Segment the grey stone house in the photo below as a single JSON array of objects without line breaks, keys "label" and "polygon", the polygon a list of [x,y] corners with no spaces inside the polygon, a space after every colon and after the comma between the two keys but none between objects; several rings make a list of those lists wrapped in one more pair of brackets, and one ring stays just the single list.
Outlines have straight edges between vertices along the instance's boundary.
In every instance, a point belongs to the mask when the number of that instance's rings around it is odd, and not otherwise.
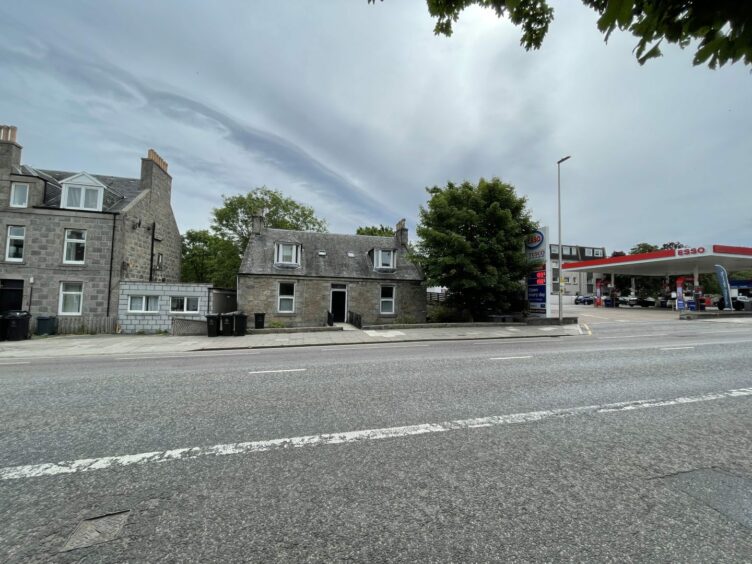
[{"label": "grey stone house", "polygon": [[15,127],[0,126],[0,311],[19,309],[28,310],[34,315],[51,315],[83,325],[86,320],[107,320],[113,328],[118,309],[119,285],[122,280],[160,281],[167,282],[178,281],[180,276],[180,236],[171,205],[171,177],[167,171],[167,164],[153,149],[141,161],[140,178],[126,178],[79,172],[42,169],[21,164],[22,147],[16,142]]},{"label": "grey stone house", "polygon": [[321,326],[327,324],[329,312],[336,323],[352,319],[351,312],[361,319],[363,324],[387,324],[399,322],[424,322],[426,317],[426,295],[421,271],[407,256],[408,231],[403,220],[397,224],[395,237],[386,237],[317,233],[266,228],[262,218],[256,217],[253,221],[251,237],[243,258],[238,278],[238,307],[249,314],[266,313],[266,325],[274,322],[287,326]]}]

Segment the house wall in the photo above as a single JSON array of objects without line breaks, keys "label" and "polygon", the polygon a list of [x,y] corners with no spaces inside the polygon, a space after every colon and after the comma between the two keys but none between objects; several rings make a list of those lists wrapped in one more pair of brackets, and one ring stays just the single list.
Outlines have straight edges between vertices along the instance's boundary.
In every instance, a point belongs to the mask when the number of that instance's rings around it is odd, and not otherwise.
[{"label": "house wall", "polygon": [[[426,297],[425,290],[419,282],[397,281],[380,281],[349,279],[321,279],[297,277],[283,277],[248,275],[240,275],[238,279],[238,307],[250,316],[256,313],[266,313],[266,326],[273,322],[279,322],[291,327],[312,326],[322,326],[326,324],[331,298],[331,284],[346,284],[348,293],[348,310],[361,314],[364,324],[416,323],[426,322]],[[278,313],[278,286],[280,282],[292,282],[296,283],[295,294],[295,313]],[[382,285],[391,285],[396,287],[395,314],[385,315],[379,313],[380,289]]]},{"label": "house wall", "polygon": [[[152,281],[176,282],[180,281],[181,239],[171,206],[171,177],[155,163],[148,159],[143,159],[141,178],[144,191],[123,210],[123,234],[124,240],[122,270],[123,280],[149,280],[151,275]],[[160,253],[163,257],[161,268],[158,263]],[[152,250],[153,226],[154,232],[153,257]]]},{"label": "house wall", "polygon": [[[118,322],[122,333],[130,334],[137,333],[155,333],[165,331],[171,331],[173,319],[182,319],[204,321],[208,310],[210,285],[204,284],[180,284],[140,282],[129,282],[123,281],[120,285],[118,308]],[[133,295],[142,295],[159,296],[159,311],[152,313],[128,313],[129,299]],[[170,310],[172,296],[177,297],[198,297],[198,313],[172,313]]]},{"label": "house wall", "polygon": [[[111,214],[48,209],[18,208],[7,208],[7,192],[2,190],[6,207],[0,212],[0,278],[24,280],[23,307],[34,315],[58,315],[61,281],[83,282],[82,316],[105,316],[107,312],[107,302],[113,218]],[[86,229],[85,265],[63,264],[65,229]],[[24,246],[24,259],[21,263],[5,261],[8,229],[9,225],[26,227]],[[117,283],[117,273],[113,272],[113,288]],[[33,292],[30,278],[34,277]],[[114,315],[114,307],[110,313]]]}]

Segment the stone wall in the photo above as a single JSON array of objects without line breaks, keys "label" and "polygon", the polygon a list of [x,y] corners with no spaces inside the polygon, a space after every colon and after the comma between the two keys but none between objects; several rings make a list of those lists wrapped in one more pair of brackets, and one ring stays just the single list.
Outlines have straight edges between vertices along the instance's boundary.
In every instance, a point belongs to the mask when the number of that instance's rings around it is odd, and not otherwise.
[{"label": "stone wall", "polygon": [[[181,240],[180,235],[171,206],[171,177],[155,163],[149,159],[142,159],[141,181],[143,189],[142,193],[123,210],[123,232],[124,236],[123,265],[123,280],[149,280],[151,275],[153,281],[176,282],[180,281]],[[162,258],[160,266],[159,261],[160,254]]]},{"label": "stone wall", "polygon": [[[426,291],[419,282],[393,281],[380,281],[349,279],[318,279],[314,278],[241,275],[238,280],[238,308],[250,316],[256,313],[266,313],[266,326],[274,322],[281,323],[288,327],[321,326],[326,324],[327,312],[331,310],[331,284],[345,284],[347,288],[347,309],[362,315],[363,324],[417,323],[426,322]],[[295,282],[295,313],[278,313],[278,285],[282,282]],[[381,285],[390,285],[396,288],[395,314],[386,315],[379,312]]]},{"label": "stone wall", "polygon": [[[131,282],[125,281],[120,284],[118,311],[118,320],[121,333],[146,333],[171,332],[173,320],[177,318],[204,321],[208,310],[210,285],[204,284],[180,284],[140,282]],[[129,313],[129,297],[134,295],[159,296],[159,311],[152,313]],[[173,297],[198,297],[198,313],[174,313],[170,311],[171,299]]]},{"label": "stone wall", "polygon": [[[23,308],[31,311],[33,315],[58,315],[61,282],[82,282],[83,286],[82,316],[106,316],[108,291],[113,215],[109,214],[64,210],[19,208],[2,209],[0,216],[0,278],[24,280]],[[85,263],[81,266],[63,263],[65,229],[81,229],[86,231]],[[5,261],[8,229],[9,225],[25,227],[24,260],[20,263]],[[113,271],[113,289],[117,284],[117,273]],[[29,283],[33,276],[34,284]]]}]

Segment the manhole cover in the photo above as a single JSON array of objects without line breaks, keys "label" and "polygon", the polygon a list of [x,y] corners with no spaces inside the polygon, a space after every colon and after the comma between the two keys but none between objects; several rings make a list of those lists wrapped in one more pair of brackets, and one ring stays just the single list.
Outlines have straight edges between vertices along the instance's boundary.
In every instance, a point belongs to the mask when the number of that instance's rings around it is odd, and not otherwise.
[{"label": "manhole cover", "polygon": [[118,537],[123,527],[127,521],[130,511],[124,511],[81,521],[67,541],[61,551],[68,551],[110,541]]},{"label": "manhole cover", "polygon": [[672,487],[707,505],[729,518],[747,527],[752,528],[752,481],[748,479],[715,469],[698,469],[698,470],[677,474],[663,479]]}]

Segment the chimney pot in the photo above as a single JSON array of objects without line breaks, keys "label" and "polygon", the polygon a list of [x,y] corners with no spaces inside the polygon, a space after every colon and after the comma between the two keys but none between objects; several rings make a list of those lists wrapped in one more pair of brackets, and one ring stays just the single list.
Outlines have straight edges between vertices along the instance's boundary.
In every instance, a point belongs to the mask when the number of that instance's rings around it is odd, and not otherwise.
[{"label": "chimney pot", "polygon": [[149,149],[147,157],[150,161],[151,160],[161,168],[166,173],[168,169],[168,163],[153,149]]},{"label": "chimney pot", "polygon": [[16,126],[4,125],[0,125],[0,141],[4,141],[16,143],[17,128]]}]

